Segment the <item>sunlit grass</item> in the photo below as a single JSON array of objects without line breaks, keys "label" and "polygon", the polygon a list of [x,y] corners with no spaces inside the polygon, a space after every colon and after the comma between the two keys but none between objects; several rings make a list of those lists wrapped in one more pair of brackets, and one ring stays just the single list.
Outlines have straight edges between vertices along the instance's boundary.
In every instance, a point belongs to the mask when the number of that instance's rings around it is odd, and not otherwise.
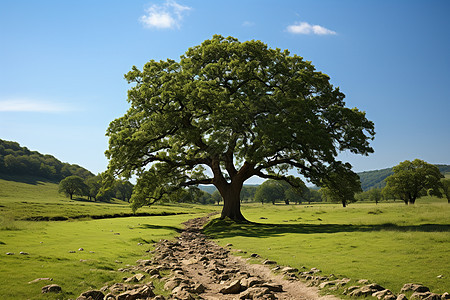
[{"label": "sunlit grass", "polygon": [[448,279],[450,275],[450,205],[438,200],[432,204],[431,198],[410,207],[400,203],[378,204],[355,204],[345,208],[338,205],[292,206],[280,205],[251,205],[243,207],[244,215],[254,224],[235,224],[216,220],[206,228],[206,232],[223,244],[232,243],[234,248],[245,250],[248,255],[255,253],[284,265],[300,268],[304,266],[308,268],[317,267],[327,274],[333,274],[358,279],[369,279],[397,292],[404,283],[419,282],[429,286],[433,291],[442,293],[450,290]]}]

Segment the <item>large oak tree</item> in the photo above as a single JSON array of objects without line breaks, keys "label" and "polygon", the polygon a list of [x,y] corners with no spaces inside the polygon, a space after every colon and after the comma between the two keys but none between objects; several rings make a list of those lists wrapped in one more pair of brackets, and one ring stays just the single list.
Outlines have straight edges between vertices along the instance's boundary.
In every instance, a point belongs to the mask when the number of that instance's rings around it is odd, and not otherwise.
[{"label": "large oak tree", "polygon": [[167,196],[176,197],[183,193],[185,187],[201,184],[214,184],[224,200],[222,216],[237,220],[245,220],[240,210],[239,196],[244,182],[253,176],[269,179],[283,180],[294,186],[303,187],[301,180],[291,175],[293,169],[318,186],[329,186],[335,189],[343,188],[336,180],[347,177],[357,181],[358,177],[351,170],[351,165],[336,160],[337,153],[344,151],[366,155],[374,151],[369,144],[375,133],[373,123],[365,118],[365,112],[345,107],[344,94],[330,83],[327,75],[317,71],[311,63],[296,55],[291,55],[288,50],[272,49],[260,41],[241,42],[231,37],[226,38],[217,35],[198,46],[189,49],[179,60],[149,61],[140,71],[135,65],[125,77],[133,85],[128,92],[129,109],[124,116],[112,121],[107,131],[109,138],[109,148],[106,152],[109,162],[109,175],[129,178],[135,173],[137,182],[131,201],[134,208],[151,204]]}]

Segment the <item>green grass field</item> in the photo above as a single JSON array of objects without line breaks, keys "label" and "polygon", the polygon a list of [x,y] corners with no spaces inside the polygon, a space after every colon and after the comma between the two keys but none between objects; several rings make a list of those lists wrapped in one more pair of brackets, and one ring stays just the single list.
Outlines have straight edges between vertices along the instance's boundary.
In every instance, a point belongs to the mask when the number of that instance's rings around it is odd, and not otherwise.
[{"label": "green grass field", "polygon": [[[105,216],[115,214],[130,214],[131,210],[128,204],[120,201],[109,203],[95,203],[81,199],[73,201],[57,193],[58,187],[55,183],[42,182],[31,178],[22,182],[0,179],[0,299],[75,299],[84,291],[94,288],[98,289],[108,283],[121,282],[123,277],[132,275],[116,271],[149,255],[145,252],[152,248],[154,242],[175,237],[183,221],[214,211],[218,207],[185,204],[177,205],[158,205],[138,211],[153,214],[175,214],[179,215],[92,219],[88,216]],[[56,295],[41,294],[41,287],[52,283],[60,284],[64,293]],[[81,219],[70,219],[66,221],[22,221],[31,217],[62,217],[73,218],[85,216]],[[45,281],[29,284],[32,279],[51,277],[53,282]],[[159,293],[163,293],[161,284],[156,284]],[[20,255],[21,250],[30,255]],[[16,255],[5,255],[8,251]]]},{"label": "green grass field", "polygon": [[[346,208],[333,204],[296,205],[243,204],[243,213],[254,224],[233,224],[215,220],[204,230],[221,244],[232,243],[234,248],[247,251],[247,255],[255,253],[284,265],[296,267],[319,268],[325,273],[356,279],[369,279],[397,292],[405,282],[419,282],[429,286],[432,291],[440,293],[450,290],[450,207],[446,200],[428,197],[418,200],[415,206],[406,206],[402,202],[373,204],[369,203],[352,204]],[[159,205],[141,210],[152,214],[184,213],[180,215],[95,219],[89,217],[131,213],[128,204],[120,201],[109,203],[95,203],[80,199],[73,201],[57,193],[57,185],[32,179],[19,182],[0,179],[0,288],[2,299],[44,299],[75,298],[82,292],[92,288],[98,288],[131,275],[116,270],[146,256],[154,241],[164,238],[169,239],[176,235],[183,221],[221,209],[215,206],[187,205]],[[41,287],[50,282],[27,283],[39,277],[50,277],[63,288],[63,294],[55,295],[41,294]],[[23,221],[29,217],[68,217],[68,221]],[[158,292],[162,292],[161,285],[157,285]],[[20,250],[30,255],[19,255]],[[9,257],[6,252],[15,252]]]},{"label": "green grass field", "polygon": [[432,291],[442,293],[450,290],[450,205],[441,199],[419,199],[415,206],[407,206],[401,203],[365,204],[353,204],[346,208],[330,204],[309,206],[255,205],[244,207],[243,214],[255,224],[231,224],[225,221],[214,220],[206,229],[206,233],[215,238],[222,244],[233,243],[233,248],[247,251],[247,255],[256,253],[267,259],[275,260],[280,264],[295,267],[319,268],[326,274],[333,274],[354,279],[368,279],[398,293],[404,283],[416,282],[426,284]]}]

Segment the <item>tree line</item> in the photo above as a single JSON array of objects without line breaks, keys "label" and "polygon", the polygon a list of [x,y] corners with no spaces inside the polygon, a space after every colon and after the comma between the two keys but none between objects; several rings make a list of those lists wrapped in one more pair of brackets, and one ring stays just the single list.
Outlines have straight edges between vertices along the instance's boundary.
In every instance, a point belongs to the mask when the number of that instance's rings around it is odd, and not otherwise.
[{"label": "tree line", "polygon": [[85,179],[76,175],[69,176],[60,181],[59,186],[59,192],[64,194],[72,200],[74,196],[86,197],[88,200],[93,201],[109,202],[114,198],[129,202],[133,191],[133,185],[128,181],[120,180],[116,180],[112,187],[108,189],[103,189],[103,179],[101,174],[95,176],[91,176]]},{"label": "tree line", "polygon": [[0,140],[0,174],[16,175],[23,176],[23,175],[39,177],[53,181],[59,181],[64,178],[73,175],[79,176],[84,179],[94,176],[90,171],[76,164],[63,163],[51,155],[45,155],[35,151],[30,151],[27,147],[22,147],[19,143],[12,141]]}]

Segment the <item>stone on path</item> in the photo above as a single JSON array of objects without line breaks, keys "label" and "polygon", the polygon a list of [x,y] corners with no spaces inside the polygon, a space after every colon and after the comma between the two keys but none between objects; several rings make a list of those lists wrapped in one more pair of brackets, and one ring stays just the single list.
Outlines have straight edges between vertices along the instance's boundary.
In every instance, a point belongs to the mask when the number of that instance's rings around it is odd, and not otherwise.
[{"label": "stone on path", "polygon": [[225,294],[236,294],[240,293],[242,287],[240,281],[241,280],[236,280],[232,282],[227,286],[225,287],[220,290],[220,293]]},{"label": "stone on path", "polygon": [[116,297],[116,300],[128,300],[145,299],[149,297],[154,297],[155,295],[151,287],[146,285],[145,285],[135,289],[126,291],[122,293]]},{"label": "stone on path", "polygon": [[79,300],[83,300],[87,299],[92,300],[103,300],[105,296],[102,291],[96,290],[91,290],[89,291],[84,292],[76,299]]}]

